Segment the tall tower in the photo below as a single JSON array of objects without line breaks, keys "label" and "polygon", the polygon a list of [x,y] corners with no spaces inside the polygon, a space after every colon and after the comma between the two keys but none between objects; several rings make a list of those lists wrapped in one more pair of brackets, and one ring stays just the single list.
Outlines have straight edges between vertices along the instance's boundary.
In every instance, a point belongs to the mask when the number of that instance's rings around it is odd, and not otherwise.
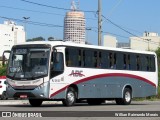
[{"label": "tall tower", "polygon": [[78,7],[75,5],[75,1],[73,0],[72,0],[71,7],[71,11],[67,12],[65,17],[64,20],[64,41],[70,41],[81,44],[85,44],[85,18],[84,12],[82,12],[78,10],[79,6]]}]

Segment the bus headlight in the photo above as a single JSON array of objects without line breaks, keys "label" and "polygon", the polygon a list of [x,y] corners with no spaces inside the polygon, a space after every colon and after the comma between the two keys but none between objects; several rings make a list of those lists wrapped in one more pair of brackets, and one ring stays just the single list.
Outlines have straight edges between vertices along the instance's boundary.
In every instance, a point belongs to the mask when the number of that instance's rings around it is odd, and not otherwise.
[{"label": "bus headlight", "polygon": [[48,82],[46,82],[38,86],[38,89],[41,89],[47,86]]}]

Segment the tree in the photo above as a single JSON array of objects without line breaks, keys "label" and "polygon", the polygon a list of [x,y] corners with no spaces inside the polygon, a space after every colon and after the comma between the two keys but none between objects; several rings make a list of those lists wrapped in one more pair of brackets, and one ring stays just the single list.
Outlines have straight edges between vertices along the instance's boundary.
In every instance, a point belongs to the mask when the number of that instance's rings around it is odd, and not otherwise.
[{"label": "tree", "polygon": [[[157,55],[158,68],[159,68],[160,68],[160,47],[155,51]],[[160,69],[158,69],[158,79],[159,83],[158,84],[160,89],[160,86]],[[158,91],[159,89],[158,94],[158,96],[156,97],[160,98],[160,90],[159,88]]]},{"label": "tree", "polygon": [[0,66],[0,76],[5,76],[6,74],[7,65],[3,66]]},{"label": "tree", "polygon": [[34,41],[45,41],[45,39],[44,38],[40,36],[41,37],[31,38],[33,39],[28,39],[27,42]]},{"label": "tree", "polygon": [[54,37],[50,37],[49,36],[48,41],[54,41],[55,40]]},{"label": "tree", "polygon": [[160,48],[159,48],[154,52],[156,52],[158,61],[158,65],[160,68]]}]

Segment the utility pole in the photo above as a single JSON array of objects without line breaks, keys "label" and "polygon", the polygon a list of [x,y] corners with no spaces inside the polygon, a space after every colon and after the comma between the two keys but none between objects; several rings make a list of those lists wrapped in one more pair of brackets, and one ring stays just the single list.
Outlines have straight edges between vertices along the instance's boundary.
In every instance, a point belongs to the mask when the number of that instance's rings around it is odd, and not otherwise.
[{"label": "utility pole", "polygon": [[27,20],[31,17],[23,17],[24,21],[25,19],[25,24],[24,28],[25,30],[25,42],[27,39],[27,31],[26,26]]},{"label": "utility pole", "polygon": [[102,16],[101,11],[102,13],[101,8],[101,0],[98,0],[98,45],[101,46],[101,42],[102,34],[101,35],[102,31]]},{"label": "utility pole", "polygon": [[149,46],[151,39],[146,39],[148,42],[148,51],[150,51],[150,46]]}]

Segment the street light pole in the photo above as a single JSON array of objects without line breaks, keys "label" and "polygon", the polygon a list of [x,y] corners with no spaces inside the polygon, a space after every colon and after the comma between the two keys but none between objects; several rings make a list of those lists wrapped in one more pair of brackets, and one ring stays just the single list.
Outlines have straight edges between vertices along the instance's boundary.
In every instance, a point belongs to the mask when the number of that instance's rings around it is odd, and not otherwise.
[{"label": "street light pole", "polygon": [[88,31],[93,30],[90,28],[86,28],[86,42],[84,43],[88,44]]},{"label": "street light pole", "polygon": [[26,27],[27,21],[30,17],[23,17],[24,21],[25,19],[25,24],[24,28],[25,32],[25,42],[27,38],[27,31]]}]

